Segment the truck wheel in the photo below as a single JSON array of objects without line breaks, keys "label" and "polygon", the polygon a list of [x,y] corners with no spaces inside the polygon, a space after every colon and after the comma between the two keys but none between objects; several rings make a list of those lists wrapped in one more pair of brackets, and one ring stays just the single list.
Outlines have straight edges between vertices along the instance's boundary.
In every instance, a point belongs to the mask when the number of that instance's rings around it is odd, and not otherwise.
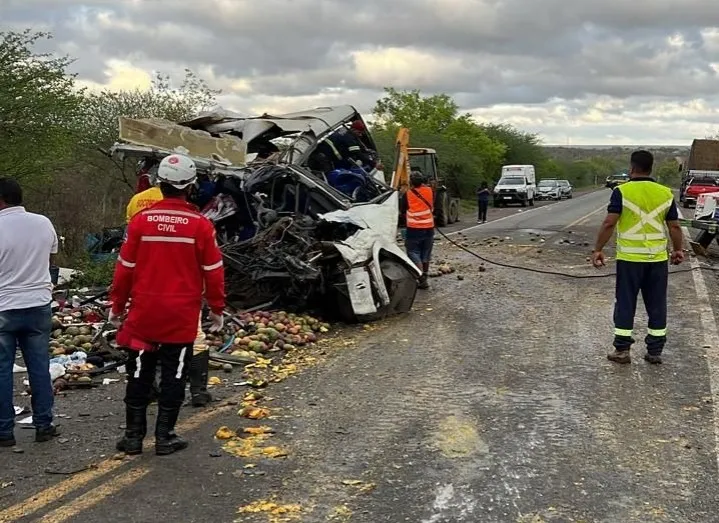
[{"label": "truck wheel", "polygon": [[535,199],[536,198],[532,197],[529,202],[529,205],[533,207],[535,204]]},{"label": "truck wheel", "polygon": [[686,199],[682,202],[683,208],[688,209],[690,208],[690,204],[689,203]]},{"label": "truck wheel", "polygon": [[523,207],[527,207],[528,203],[528,199],[526,196],[521,202],[521,206]]},{"label": "truck wheel", "polygon": [[449,216],[449,205],[448,198],[446,192],[442,192],[437,199],[436,203],[435,216],[435,222],[436,226],[440,227],[444,227],[448,224]]},{"label": "truck wheel", "polygon": [[398,314],[409,312],[411,309],[415,299],[418,285],[417,280],[410,270],[401,263],[393,259],[385,258],[380,263],[385,284],[387,288],[390,298],[390,303],[380,308],[376,313],[367,316],[357,317],[355,321],[362,322],[377,321]]}]

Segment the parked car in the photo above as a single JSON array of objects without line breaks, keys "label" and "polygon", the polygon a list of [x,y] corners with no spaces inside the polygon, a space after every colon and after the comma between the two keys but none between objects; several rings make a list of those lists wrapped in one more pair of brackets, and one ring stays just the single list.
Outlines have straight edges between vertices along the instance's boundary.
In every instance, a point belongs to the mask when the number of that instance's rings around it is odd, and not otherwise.
[{"label": "parked car", "polygon": [[537,193],[536,198],[539,200],[560,200],[562,196],[562,190],[557,180],[553,179],[546,179],[540,181],[537,186]]},{"label": "parked car", "polygon": [[573,188],[568,180],[558,180],[558,183],[561,190],[561,197],[563,198],[572,199],[573,195]]}]

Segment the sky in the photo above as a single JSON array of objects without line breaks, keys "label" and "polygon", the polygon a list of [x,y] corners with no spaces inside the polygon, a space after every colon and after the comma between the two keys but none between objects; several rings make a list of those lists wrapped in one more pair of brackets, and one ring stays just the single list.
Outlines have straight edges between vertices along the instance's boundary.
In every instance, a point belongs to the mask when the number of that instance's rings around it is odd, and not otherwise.
[{"label": "sky", "polygon": [[538,133],[546,144],[690,145],[692,139],[719,134],[719,6],[712,0],[342,0],[0,0],[0,31],[31,29],[53,32],[54,38],[43,46],[50,51],[76,58],[73,69],[82,85],[95,89],[147,88],[154,71],[180,78],[187,67],[221,91],[220,105],[246,114],[281,113],[321,106],[351,104],[368,116],[385,86],[452,95],[463,111],[470,112],[477,120],[512,124],[527,132]]}]

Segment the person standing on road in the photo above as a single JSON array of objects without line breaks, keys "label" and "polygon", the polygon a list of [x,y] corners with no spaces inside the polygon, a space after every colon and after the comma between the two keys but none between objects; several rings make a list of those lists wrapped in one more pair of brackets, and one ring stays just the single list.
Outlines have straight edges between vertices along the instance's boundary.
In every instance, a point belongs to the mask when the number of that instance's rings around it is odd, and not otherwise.
[{"label": "person standing on road", "polygon": [[488,182],[482,182],[481,187],[477,190],[478,212],[478,223],[487,223],[487,216],[490,197],[491,195],[488,186]]},{"label": "person standing on road", "polygon": [[434,195],[432,188],[425,184],[425,179],[421,172],[413,171],[410,176],[410,186],[404,196],[401,207],[406,213],[405,245],[408,256],[422,272],[419,284],[420,289],[429,289],[428,276],[434,239],[434,211],[433,207]]},{"label": "person standing on road", "polygon": [[161,190],[158,186],[153,186],[134,195],[129,202],[126,209],[126,220],[128,224],[134,216],[143,210],[150,207],[164,198]]},{"label": "person standing on road", "polygon": [[[193,357],[189,371],[191,402],[193,407],[204,407],[212,401],[212,397],[207,388],[209,372],[209,351],[202,328],[202,312],[198,318],[197,334],[193,350]],[[163,200],[163,194],[159,186],[153,186],[140,193],[134,195],[128,204],[126,211],[127,224],[138,213],[153,206],[157,202]],[[155,384],[155,389],[159,388]]]},{"label": "person standing on road", "polygon": [[36,442],[46,442],[59,434],[53,423],[54,394],[49,369],[49,347],[51,327],[51,316],[52,286],[50,272],[50,257],[58,252],[58,239],[52,223],[44,216],[27,212],[22,205],[22,189],[16,181],[6,178],[0,178],[0,447],[10,447],[16,444],[14,434],[13,381],[13,368],[17,347],[20,347],[27,370],[32,393],[31,400]]},{"label": "person standing on road", "polygon": [[[220,331],[223,326],[224,292],[224,275],[222,257],[216,241],[214,225],[187,202],[187,195],[197,176],[195,164],[186,156],[172,154],[163,159],[158,169],[158,178],[164,199],[133,217],[128,227],[126,240],[120,251],[112,286],[110,321],[119,328],[117,338],[118,344],[137,352],[127,363],[128,381],[126,392],[126,433],[116,448],[128,454],[140,454],[147,428],[146,413],[157,364],[161,366],[161,381],[155,437],[157,455],[167,455],[186,448],[188,444],[175,433],[175,426],[185,394],[185,385],[193,353],[193,343],[197,335],[197,323],[202,304],[203,290],[210,309],[211,331]],[[127,316],[123,321],[126,305],[132,297]]]},{"label": "person standing on road", "polygon": [[[661,355],[666,342],[667,318],[668,259],[676,266],[684,261],[683,240],[676,203],[670,189],[656,182],[650,177],[653,167],[653,155],[647,151],[641,150],[631,154],[630,181],[615,188],[612,193],[607,216],[600,229],[592,257],[593,265],[598,268],[605,266],[606,260],[603,249],[616,229],[617,236],[616,255],[616,297],[614,315],[615,332],[614,351],[607,356],[609,360],[619,363],[631,363],[630,348],[635,341],[632,337],[638,295],[641,291],[649,320],[646,340],[647,352],[643,358],[654,365],[662,363]],[[671,258],[667,253],[668,241],[664,223],[668,228],[672,244]]]}]

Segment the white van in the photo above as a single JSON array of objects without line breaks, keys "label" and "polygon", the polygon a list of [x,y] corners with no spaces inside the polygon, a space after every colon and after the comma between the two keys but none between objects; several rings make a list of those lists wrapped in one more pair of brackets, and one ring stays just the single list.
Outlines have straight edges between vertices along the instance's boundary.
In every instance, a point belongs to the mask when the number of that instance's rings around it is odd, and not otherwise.
[{"label": "white van", "polygon": [[518,203],[525,207],[529,205],[533,207],[536,193],[536,184],[535,167],[532,165],[507,165],[502,167],[501,177],[494,190],[493,198],[495,207],[505,206],[511,203]]}]

